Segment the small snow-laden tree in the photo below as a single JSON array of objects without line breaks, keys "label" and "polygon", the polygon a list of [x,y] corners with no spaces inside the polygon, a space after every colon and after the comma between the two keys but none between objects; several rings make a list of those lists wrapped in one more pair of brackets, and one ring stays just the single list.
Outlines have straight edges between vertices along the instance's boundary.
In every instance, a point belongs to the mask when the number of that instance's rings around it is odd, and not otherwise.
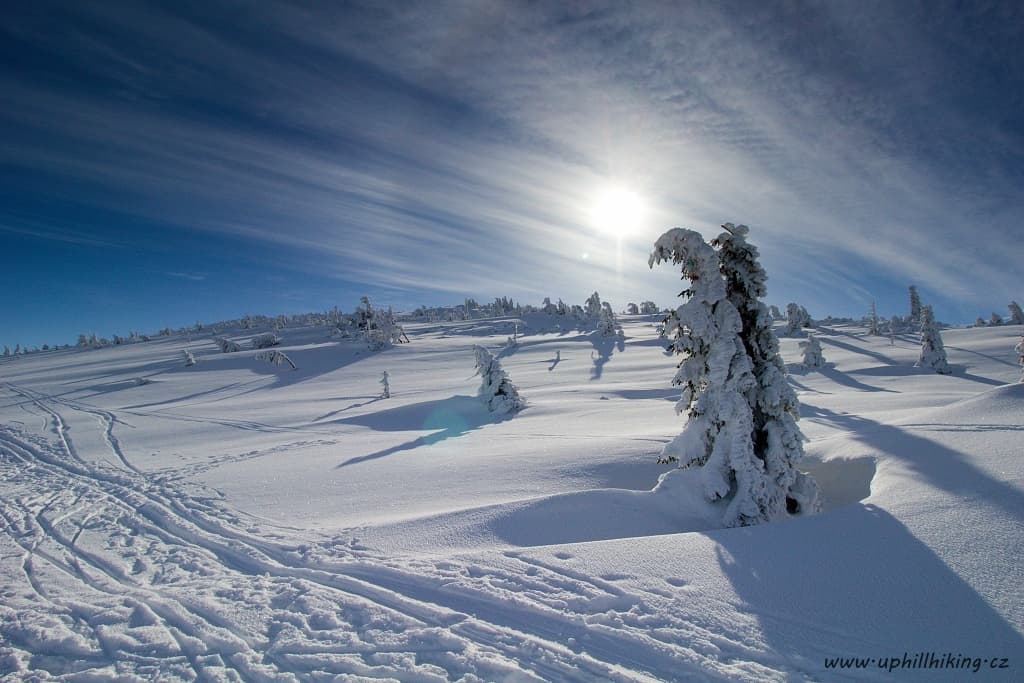
[{"label": "small snow-laden tree", "polygon": [[636,303],[631,302],[627,304],[626,313],[629,315],[639,315],[640,312],[639,307]]},{"label": "small snow-laden tree", "polygon": [[185,362],[185,366],[188,367],[194,366],[197,362],[194,356],[190,350],[183,350],[183,355]]},{"label": "small snow-laden tree", "polygon": [[821,346],[819,340],[813,334],[809,334],[807,340],[798,343],[802,351],[802,365],[808,369],[818,369],[824,367],[825,363]]},{"label": "small snow-laden tree", "polygon": [[277,366],[281,366],[286,364],[290,366],[292,370],[296,370],[297,368],[296,364],[284,353],[276,349],[268,349],[255,355],[255,359],[269,362]]},{"label": "small snow-laden tree", "polygon": [[232,353],[241,351],[241,346],[235,342],[222,337],[215,337],[213,340],[223,353]]},{"label": "small snow-laden tree", "polygon": [[641,302],[640,307],[640,313],[644,315],[654,315],[660,313],[658,306],[652,301],[647,301]]},{"label": "small snow-laden tree", "polygon": [[986,322],[980,315],[976,320],[974,326],[975,327],[984,327],[986,326]]},{"label": "small snow-laden tree", "polygon": [[477,394],[486,403],[490,411],[499,414],[515,413],[525,407],[525,401],[520,397],[517,387],[512,383],[496,358],[482,346],[477,345],[473,347],[476,363],[476,374],[481,376],[481,385]]},{"label": "small snow-laden tree", "polygon": [[371,350],[378,350],[399,343],[405,343],[409,341],[402,326],[396,320],[393,312],[390,307],[386,311],[379,309],[374,310],[363,332],[365,341]]},{"label": "small snow-laden tree", "polygon": [[794,303],[788,303],[786,311],[786,326],[783,332],[784,336],[799,336],[802,332],[803,328],[812,327],[811,319],[807,311],[804,307]]},{"label": "small snow-laden tree", "polygon": [[951,370],[948,364],[943,342],[930,305],[923,305],[920,312],[921,320],[921,350],[919,359],[915,366],[934,370],[937,374],[951,374]]},{"label": "small snow-laden tree", "polygon": [[76,346],[81,347],[85,347],[89,345],[89,341],[88,337],[84,334],[80,334],[79,333]]},{"label": "small snow-laden tree", "polygon": [[922,304],[915,285],[909,285],[910,319],[912,323],[920,323],[921,310]]},{"label": "small snow-laden tree", "polygon": [[1001,316],[996,312],[992,312],[989,321],[989,325],[994,326],[998,326],[1003,324],[1003,320]]},{"label": "small snow-laden tree", "polygon": [[267,349],[280,344],[281,340],[276,334],[268,332],[255,336],[252,340],[251,344],[254,349]]},{"label": "small snow-laden tree", "polygon": [[613,336],[617,334],[618,323],[615,315],[608,302],[603,302],[598,319],[597,334],[601,336]]},{"label": "small snow-laden tree", "polygon": [[1011,324],[1015,324],[1024,325],[1024,312],[1019,305],[1015,301],[1011,301],[1008,306]]},{"label": "small snow-laden tree", "polygon": [[[785,391],[784,366],[771,359],[771,320],[766,308],[755,298],[750,302],[744,297],[764,289],[764,275],[756,261],[757,251],[744,242],[745,226],[730,226],[738,235],[724,234],[717,241],[722,247],[722,257],[695,231],[675,228],[660,236],[648,262],[650,266],[667,261],[682,266],[683,277],[691,284],[681,295],[685,302],[669,313],[665,322],[667,336],[673,341],[668,348],[683,357],[672,383],[683,388],[676,410],[689,416],[684,430],[663,449],[661,462],[679,462],[681,467],[701,466],[705,496],[711,501],[726,500],[723,522],[727,527],[755,524],[784,516],[789,508],[802,509],[798,502],[788,506],[787,487],[796,489],[795,470],[786,475],[782,454],[789,448],[800,447],[800,436],[792,416],[793,430],[777,423],[768,424],[765,408],[789,404]],[[756,344],[756,353],[768,352],[768,363],[761,367],[766,385],[759,383],[746,343]],[[816,488],[805,476],[800,483],[808,492],[794,491],[797,500],[807,500],[803,512],[816,508]],[[743,304],[747,318],[763,321],[747,330],[733,299]],[[726,247],[722,242],[736,235],[742,240]],[[755,428],[755,406],[761,425]],[[781,371],[781,384],[773,379]]]},{"label": "small snow-laden tree", "polygon": [[869,316],[869,335],[874,336],[878,336],[881,334],[879,324],[879,318],[877,312],[876,304],[874,300],[872,300],[870,305]]},{"label": "small snow-laden tree", "polygon": [[382,376],[379,382],[382,386],[382,391],[381,398],[391,398],[390,387],[390,383],[389,381],[390,377],[388,371],[384,370]]},{"label": "small snow-laden tree", "polygon": [[4,348],[3,353],[3,357],[9,357],[12,355],[9,346],[5,345]]},{"label": "small snow-laden tree", "polygon": [[779,308],[775,305],[769,305],[769,314],[773,321],[777,321],[785,319],[785,316],[781,312]]},{"label": "small snow-laden tree", "polygon": [[1021,340],[1014,348],[1017,353],[1019,357],[1019,365],[1020,365],[1022,374],[1019,382],[1024,383],[1024,335],[1022,335]]},{"label": "small snow-laden tree", "polygon": [[584,308],[586,317],[590,319],[597,319],[600,315],[602,308],[602,303],[599,295],[596,291],[585,301]]}]

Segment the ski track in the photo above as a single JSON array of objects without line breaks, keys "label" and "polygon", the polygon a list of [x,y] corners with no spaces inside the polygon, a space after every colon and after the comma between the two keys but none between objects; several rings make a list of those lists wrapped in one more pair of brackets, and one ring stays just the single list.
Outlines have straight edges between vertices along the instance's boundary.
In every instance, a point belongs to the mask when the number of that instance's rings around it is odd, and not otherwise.
[{"label": "ski track", "polygon": [[[124,423],[109,411],[6,384],[7,388],[44,412],[55,441],[0,425],[0,480],[13,495],[0,502],[0,575],[8,585],[26,587],[7,591],[0,612],[0,674],[55,675],[88,671],[131,679],[279,681],[330,678],[342,673],[362,678],[390,677],[413,681],[484,680],[648,681],[694,677],[727,680],[739,672],[751,678],[781,678],[782,672],[749,661],[755,650],[696,625],[676,620],[648,603],[666,601],[660,593],[628,592],[612,583],[513,553],[504,556],[516,569],[457,561],[380,557],[352,542],[314,540],[298,546],[278,544],[260,524],[213,497],[195,496],[174,477],[147,476],[131,464],[113,430]],[[124,467],[97,466],[77,451],[61,408],[93,415],[106,444]]]}]

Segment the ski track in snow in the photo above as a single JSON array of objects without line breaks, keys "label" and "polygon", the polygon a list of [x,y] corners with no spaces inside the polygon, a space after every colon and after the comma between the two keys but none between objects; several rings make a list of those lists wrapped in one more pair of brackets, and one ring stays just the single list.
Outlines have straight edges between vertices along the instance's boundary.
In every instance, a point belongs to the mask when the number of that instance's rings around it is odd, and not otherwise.
[{"label": "ski track in snow", "polygon": [[[143,473],[133,465],[114,432],[124,422],[108,411],[8,384],[7,390],[39,409],[47,418],[51,439],[10,426],[0,427],[0,480],[11,494],[0,503],[0,570],[7,588],[0,612],[0,672],[92,673],[128,680],[152,679],[273,681],[330,679],[342,673],[362,679],[391,678],[413,681],[474,680],[642,681],[697,676],[704,680],[782,678],[782,671],[749,661],[771,657],[701,626],[668,618],[663,594],[626,591],[613,583],[508,552],[504,556],[517,570],[455,560],[383,558],[357,546],[315,539],[300,545],[275,542],[271,531],[212,496],[199,495],[173,478]],[[79,452],[62,409],[92,415],[119,467]]]}]

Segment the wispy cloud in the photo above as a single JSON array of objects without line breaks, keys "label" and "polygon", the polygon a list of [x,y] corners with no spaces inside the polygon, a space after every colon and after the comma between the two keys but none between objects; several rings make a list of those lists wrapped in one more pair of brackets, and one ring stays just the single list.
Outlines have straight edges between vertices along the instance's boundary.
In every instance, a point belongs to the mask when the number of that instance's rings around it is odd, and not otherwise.
[{"label": "wispy cloud", "polygon": [[207,276],[201,273],[173,272],[165,272],[164,274],[174,278],[196,282],[202,282],[206,280]]},{"label": "wispy cloud", "polygon": [[[6,37],[25,49],[78,60],[81,78],[39,78],[31,72],[0,77],[9,104],[0,113],[0,124],[19,133],[0,140],[0,156],[15,168],[52,178],[57,195],[176,227],[266,245],[275,266],[406,290],[572,297],[606,286],[633,297],[659,297],[669,276],[646,272],[646,250],[660,230],[680,223],[713,232],[723,219],[750,222],[781,297],[826,305],[878,296],[879,282],[915,282],[956,304],[981,304],[1018,286],[1021,233],[1021,135],[1004,121],[1014,103],[994,104],[996,113],[970,105],[971,86],[949,84],[946,75],[969,67],[942,47],[954,29],[909,6],[776,6],[722,3],[569,5],[475,2],[445,4],[357,3],[334,7],[263,3],[240,20],[134,3],[72,6],[65,11],[66,30],[27,20],[8,25]],[[610,179],[630,184],[653,203],[647,226],[621,253],[587,225],[586,210],[594,189]],[[132,241],[96,226],[70,225],[70,230],[33,229],[39,238]],[[979,64],[1003,54],[970,53]]]}]

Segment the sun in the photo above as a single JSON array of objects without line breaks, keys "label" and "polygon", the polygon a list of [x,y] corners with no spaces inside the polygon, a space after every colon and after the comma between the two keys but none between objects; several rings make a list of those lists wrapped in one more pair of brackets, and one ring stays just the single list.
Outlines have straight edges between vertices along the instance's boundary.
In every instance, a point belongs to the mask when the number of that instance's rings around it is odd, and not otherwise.
[{"label": "sun", "polygon": [[619,186],[611,186],[603,189],[596,194],[590,209],[591,221],[595,228],[606,234],[622,239],[638,231],[646,212],[646,207],[644,202],[638,194],[627,188]]}]

